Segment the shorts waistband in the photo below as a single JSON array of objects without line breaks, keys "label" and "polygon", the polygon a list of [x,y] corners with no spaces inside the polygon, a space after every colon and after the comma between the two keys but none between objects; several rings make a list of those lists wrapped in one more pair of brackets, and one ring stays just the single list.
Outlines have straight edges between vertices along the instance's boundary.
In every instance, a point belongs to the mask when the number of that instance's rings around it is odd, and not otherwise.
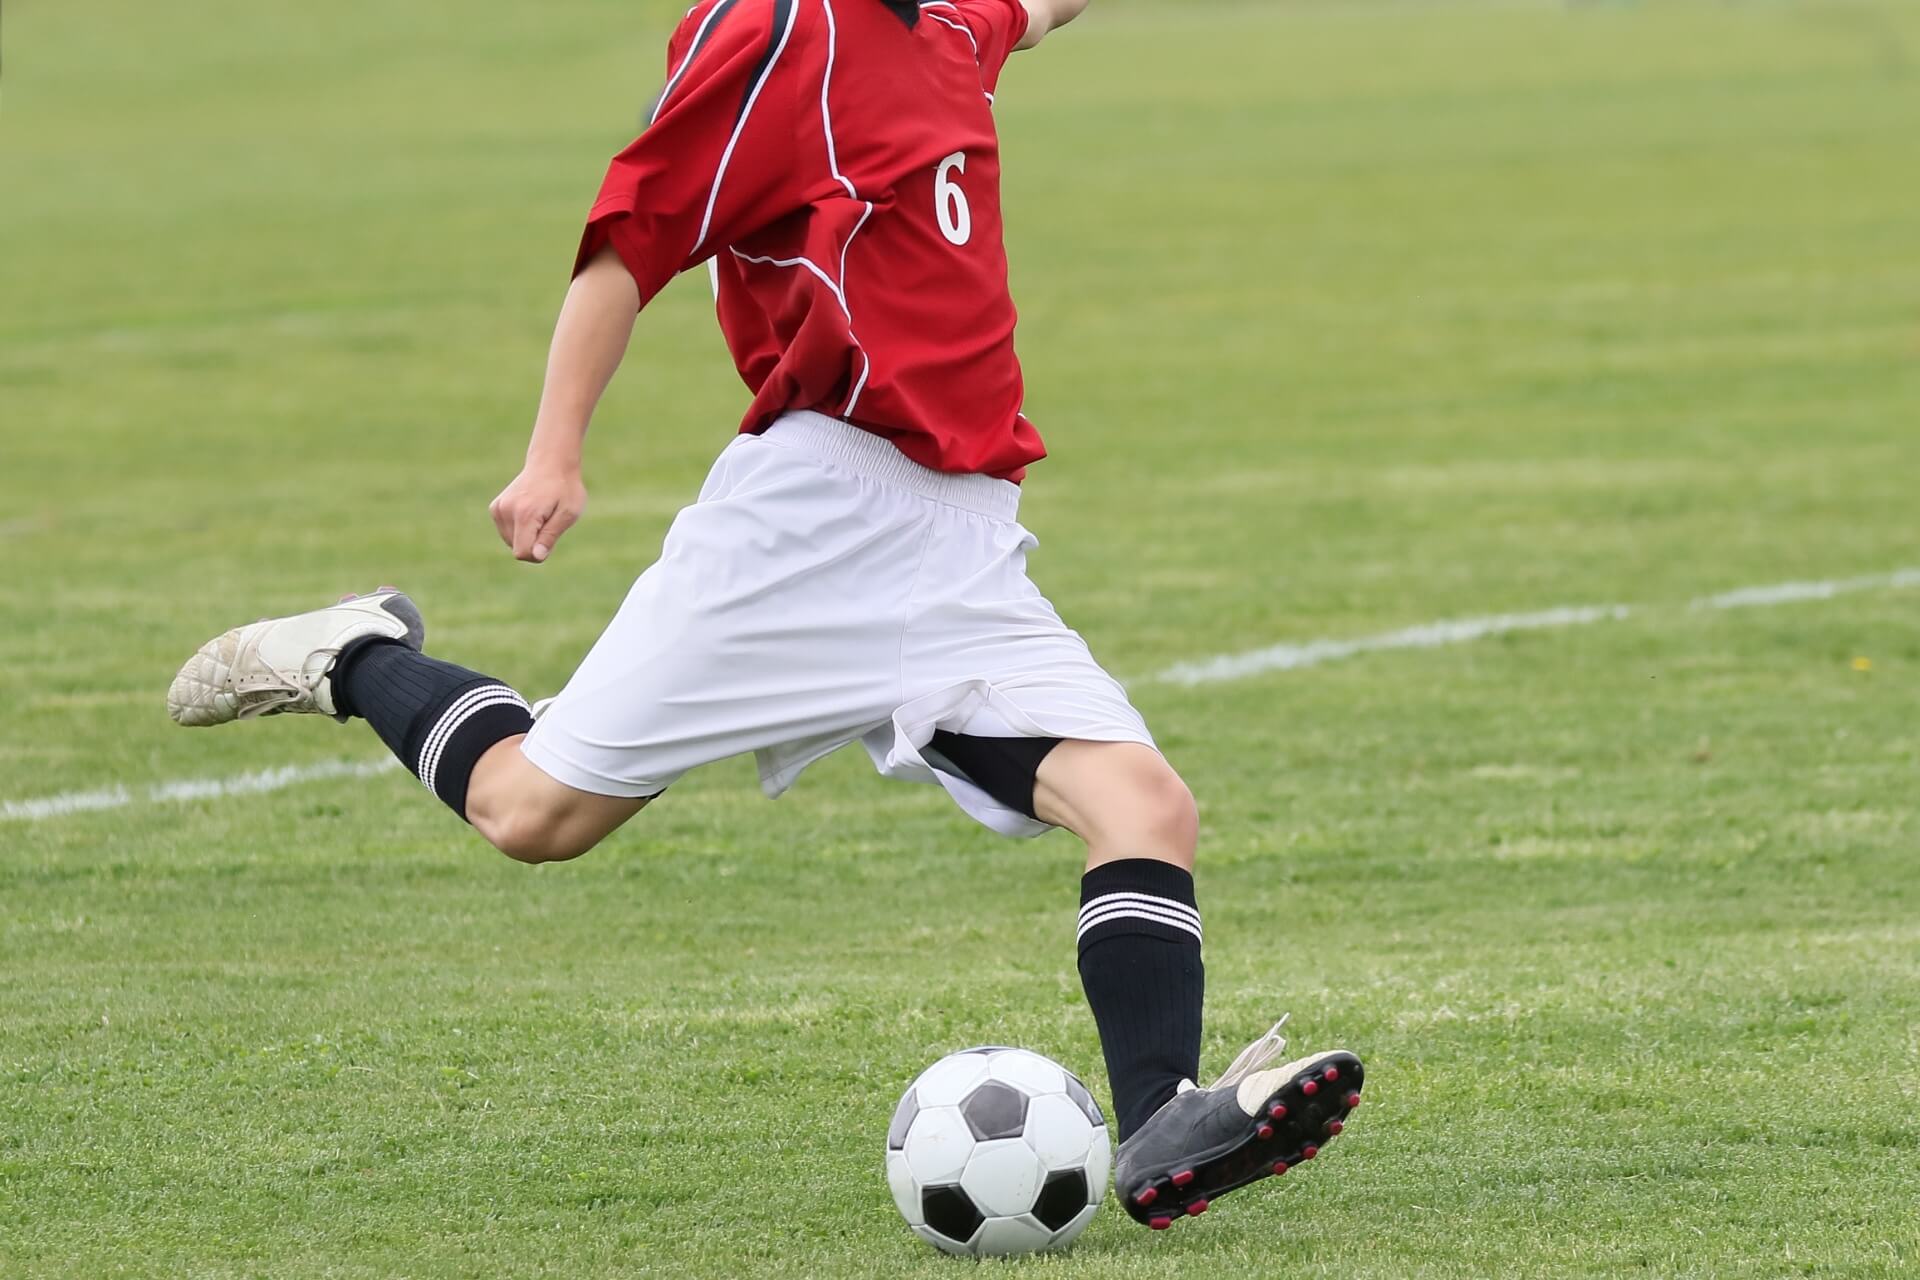
[{"label": "shorts waistband", "polygon": [[811,411],[790,411],[778,419],[761,434],[768,442],[791,448],[875,480],[914,492],[934,501],[1002,521],[1015,521],[1018,513],[1020,486],[982,474],[946,473],[931,470],[909,459],[885,438],[835,418]]}]

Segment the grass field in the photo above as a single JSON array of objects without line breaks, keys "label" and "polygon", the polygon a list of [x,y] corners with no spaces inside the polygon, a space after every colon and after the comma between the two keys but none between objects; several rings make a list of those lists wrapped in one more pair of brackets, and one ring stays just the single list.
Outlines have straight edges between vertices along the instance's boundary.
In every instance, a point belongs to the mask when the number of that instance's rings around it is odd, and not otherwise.
[{"label": "grass field", "polygon": [[[1689,609],[1716,591],[1920,567],[1920,8],[1862,3],[1326,5],[1114,1],[1009,71],[1000,101],[1030,409],[1055,450],[1026,486],[1037,577],[1133,692],[1203,802],[1212,1069],[1286,1008],[1301,1047],[1350,1046],[1369,1060],[1368,1106],[1316,1165],[1161,1237],[1108,1208],[1070,1255],[988,1267],[1049,1277],[1912,1276],[1920,1265],[1920,590],[1867,590],[1767,609]],[[698,279],[680,281],[646,318],[592,442],[590,515],[546,568],[514,565],[493,538],[484,506],[518,465],[552,314],[598,173],[657,84],[668,6],[582,0],[516,5],[9,3],[0,178],[0,802],[0,1079],[0,1277],[943,1276],[972,1271],[916,1243],[888,1202],[878,1150],[897,1091],[934,1056],[984,1039],[1035,1047],[1105,1084],[1072,964],[1077,852],[1068,837],[1008,844],[969,826],[935,789],[885,785],[844,754],[768,806],[738,761],[699,774],[585,861],[532,872],[494,855],[395,772],[267,793],[149,803],[148,784],[380,756],[370,733],[303,720],[188,736],[160,710],[172,670],[212,630],[391,580],[423,601],[441,653],[545,694],[565,680],[723,441],[742,404]],[[1152,674],[1209,655],[1476,615],[1617,602],[1626,619],[1183,688]],[[47,817],[19,802],[117,786],[133,804]]]}]

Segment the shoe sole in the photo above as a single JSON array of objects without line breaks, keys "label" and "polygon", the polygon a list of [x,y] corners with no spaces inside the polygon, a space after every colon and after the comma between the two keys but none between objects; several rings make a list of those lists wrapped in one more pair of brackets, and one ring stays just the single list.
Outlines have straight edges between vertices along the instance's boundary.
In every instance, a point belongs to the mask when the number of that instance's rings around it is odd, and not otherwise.
[{"label": "shoe sole", "polygon": [[1322,1055],[1267,1098],[1242,1135],[1204,1153],[1182,1167],[1169,1169],[1123,1191],[1122,1202],[1131,1217],[1155,1230],[1167,1229],[1181,1217],[1199,1216],[1220,1196],[1311,1161],[1342,1131],[1351,1112],[1360,1104],[1365,1069],[1354,1054],[1337,1051]]}]

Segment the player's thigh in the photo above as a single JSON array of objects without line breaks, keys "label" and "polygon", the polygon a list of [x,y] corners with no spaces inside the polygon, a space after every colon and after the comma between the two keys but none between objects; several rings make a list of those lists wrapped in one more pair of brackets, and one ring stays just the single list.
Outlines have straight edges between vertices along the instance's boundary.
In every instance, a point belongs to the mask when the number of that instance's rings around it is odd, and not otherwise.
[{"label": "player's thigh", "polygon": [[521,749],[522,738],[517,736],[496,744],[477,763],[469,785],[466,816],[475,828],[498,849],[516,860],[533,863],[565,860],[583,855],[643,808],[652,797],[609,796],[582,790],[558,781],[527,758]]},{"label": "player's thigh", "polygon": [[1076,832],[1090,847],[1089,865],[1129,857],[1150,857],[1190,867],[1197,838],[1198,814],[1189,788],[1157,749],[1141,743],[1067,740],[1050,751],[1040,763],[1034,779],[1034,813],[1041,821]]}]

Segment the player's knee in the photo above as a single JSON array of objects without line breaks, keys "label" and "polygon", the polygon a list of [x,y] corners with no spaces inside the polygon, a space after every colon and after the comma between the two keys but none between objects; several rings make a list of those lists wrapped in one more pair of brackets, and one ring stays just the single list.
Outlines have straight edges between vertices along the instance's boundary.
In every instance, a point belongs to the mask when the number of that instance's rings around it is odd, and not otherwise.
[{"label": "player's knee", "polygon": [[1106,790],[1109,801],[1095,817],[1091,842],[1116,847],[1128,847],[1182,861],[1190,860],[1197,842],[1199,821],[1195,797],[1176,771],[1156,752],[1127,752],[1117,775]]},{"label": "player's knee", "polygon": [[1176,771],[1162,759],[1156,765],[1144,768],[1134,781],[1140,812],[1138,820],[1157,846],[1190,856],[1197,843],[1199,820],[1196,801],[1191,791]]}]

